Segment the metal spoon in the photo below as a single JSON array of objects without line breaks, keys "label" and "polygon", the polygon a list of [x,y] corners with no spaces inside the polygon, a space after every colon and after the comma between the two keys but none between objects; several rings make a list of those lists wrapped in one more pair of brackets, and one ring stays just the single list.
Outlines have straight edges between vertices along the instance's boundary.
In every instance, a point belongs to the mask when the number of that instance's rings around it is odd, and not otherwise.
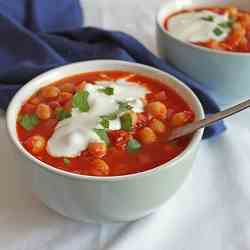
[{"label": "metal spoon", "polygon": [[250,107],[250,99],[241,103],[231,107],[223,111],[210,115],[205,118],[183,126],[173,129],[167,140],[170,141],[174,140],[185,135],[191,134],[192,133],[199,129],[203,128],[210,125],[215,122],[221,120],[225,118],[241,111],[249,107]]}]

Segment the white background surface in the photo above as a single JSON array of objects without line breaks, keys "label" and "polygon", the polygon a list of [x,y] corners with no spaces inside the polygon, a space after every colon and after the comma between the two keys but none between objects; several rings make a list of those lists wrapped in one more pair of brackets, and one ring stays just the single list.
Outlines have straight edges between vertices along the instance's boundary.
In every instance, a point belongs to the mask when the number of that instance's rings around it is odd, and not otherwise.
[{"label": "white background surface", "polygon": [[[96,225],[86,224],[69,220],[46,208],[31,192],[29,177],[24,174],[22,160],[16,153],[7,135],[4,116],[0,114],[0,165],[1,169],[0,180],[0,250],[91,250],[98,249],[121,250],[163,250],[167,249],[174,250],[250,250],[250,132],[249,128],[250,112],[246,111],[236,116],[227,120],[228,131],[222,136],[202,142],[198,157],[192,173],[179,191],[159,212],[140,221],[124,224]],[[146,1],[138,0],[82,0],[85,2],[86,24],[94,26],[123,30],[137,37],[149,48],[155,52],[154,18],[155,12],[162,0],[151,0]]]}]

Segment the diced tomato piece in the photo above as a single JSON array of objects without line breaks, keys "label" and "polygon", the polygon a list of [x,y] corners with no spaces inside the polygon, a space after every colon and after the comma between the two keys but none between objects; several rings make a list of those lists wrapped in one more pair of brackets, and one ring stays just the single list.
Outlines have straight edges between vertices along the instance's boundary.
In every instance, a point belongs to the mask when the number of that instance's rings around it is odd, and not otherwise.
[{"label": "diced tomato piece", "polygon": [[245,35],[245,30],[243,29],[239,30],[237,30],[232,32],[226,40],[225,43],[231,47],[233,48],[239,45],[240,42]]},{"label": "diced tomato piece", "polygon": [[155,100],[160,101],[165,101],[167,98],[166,92],[165,91],[161,91],[155,94]]},{"label": "diced tomato piece", "polygon": [[163,90],[161,91],[160,91],[156,93],[151,93],[147,95],[147,100],[151,102],[152,101],[165,101],[167,98],[166,92]]},{"label": "diced tomato piece", "polygon": [[112,131],[109,131],[108,134],[110,139],[112,143],[113,144],[118,147],[122,149],[124,149],[126,146],[130,137],[130,134],[128,132],[121,130],[116,130]]},{"label": "diced tomato piece", "polygon": [[60,103],[57,101],[51,101],[47,104],[53,109],[57,109],[56,108],[60,107]]},{"label": "diced tomato piece", "polygon": [[96,159],[92,161],[90,165],[91,166],[89,170],[91,175],[98,176],[108,176],[110,172],[110,169],[108,164],[103,160],[99,159]]},{"label": "diced tomato piece", "polygon": [[69,100],[71,99],[72,95],[71,93],[65,92],[61,92],[59,96],[59,100],[58,98],[59,103],[63,105],[64,104]]},{"label": "diced tomato piece", "polygon": [[146,123],[147,125],[149,118],[148,120],[148,115],[145,113],[138,113],[137,116],[137,120],[136,127],[139,128],[146,126]]},{"label": "diced tomato piece", "polygon": [[22,108],[22,113],[31,114],[29,113],[34,113],[36,109],[36,105],[28,103],[25,103]]},{"label": "diced tomato piece", "polygon": [[54,129],[56,125],[58,122],[58,120],[56,119],[51,118],[42,122],[35,128],[37,131],[41,131],[41,130],[43,131],[43,135],[48,138],[49,137],[51,136],[54,131]]},{"label": "diced tomato piece", "polygon": [[152,93],[148,93],[146,96],[147,101],[151,102],[152,101],[154,100],[154,95],[156,94]]},{"label": "diced tomato piece", "polygon": [[97,158],[101,158],[107,153],[107,149],[106,144],[102,143],[90,143],[88,146],[88,150],[89,154]]},{"label": "diced tomato piece", "polygon": [[70,112],[71,112],[72,108],[72,100],[71,99],[67,101],[63,106],[65,111]]}]

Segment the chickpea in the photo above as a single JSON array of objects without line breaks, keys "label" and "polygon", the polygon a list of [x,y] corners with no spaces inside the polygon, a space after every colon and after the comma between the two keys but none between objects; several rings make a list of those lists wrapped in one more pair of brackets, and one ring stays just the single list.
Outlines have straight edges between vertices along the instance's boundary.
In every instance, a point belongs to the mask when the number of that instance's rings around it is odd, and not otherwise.
[{"label": "chickpea", "polygon": [[152,129],[148,127],[146,127],[142,128],[138,133],[139,139],[143,144],[150,144],[156,141],[157,138],[156,135]]},{"label": "chickpea", "polygon": [[167,109],[165,105],[164,103],[163,105],[163,103],[159,101],[157,101],[149,103],[146,107],[147,112],[150,114],[154,117],[158,118],[159,119],[165,119],[167,115]]},{"label": "chickpea", "polygon": [[42,99],[40,97],[36,96],[32,97],[29,101],[29,103],[34,104],[32,105],[37,105],[41,103]]},{"label": "chickpea", "polygon": [[64,92],[74,93],[75,89],[75,87],[73,83],[64,83],[60,85],[58,85],[58,87],[59,89]]},{"label": "chickpea", "polygon": [[60,92],[60,89],[55,86],[50,86],[43,88],[41,91],[41,93],[42,97],[47,98],[54,98],[58,96]]},{"label": "chickpea", "polygon": [[96,159],[92,161],[91,164],[90,174],[96,176],[105,176],[109,175],[110,171],[109,165],[103,160],[99,159]]},{"label": "chickpea", "polygon": [[226,13],[231,17],[237,17],[238,11],[236,7],[232,6],[228,6],[226,9]]},{"label": "chickpea", "polygon": [[149,124],[149,126],[155,133],[160,134],[165,132],[166,131],[166,127],[164,123],[163,122],[159,120],[154,118],[154,119],[151,120]]},{"label": "chickpea", "polygon": [[88,152],[93,156],[97,158],[101,158],[106,154],[107,150],[106,144],[102,143],[90,143],[88,146]]},{"label": "chickpea", "polygon": [[192,113],[188,111],[182,111],[184,112],[179,112],[174,114],[171,120],[171,124],[175,127],[179,127],[184,125],[185,124],[191,119],[192,115]]},{"label": "chickpea", "polygon": [[250,15],[249,14],[245,14],[241,16],[240,15],[239,20],[240,22],[244,29],[245,27],[245,29],[248,28],[250,25]]},{"label": "chickpea", "polygon": [[244,30],[241,24],[242,23],[237,22],[233,24],[233,28],[232,26],[234,32],[237,32],[242,33]]},{"label": "chickpea", "polygon": [[46,142],[44,138],[45,137],[43,137],[39,135],[35,135],[30,137],[29,137],[25,143],[26,148],[32,153],[34,154],[38,154],[44,150]]},{"label": "chickpea", "polygon": [[44,120],[46,120],[50,118],[51,116],[51,109],[49,105],[41,103],[41,104],[38,105],[36,109],[36,115],[37,115],[39,119]]}]

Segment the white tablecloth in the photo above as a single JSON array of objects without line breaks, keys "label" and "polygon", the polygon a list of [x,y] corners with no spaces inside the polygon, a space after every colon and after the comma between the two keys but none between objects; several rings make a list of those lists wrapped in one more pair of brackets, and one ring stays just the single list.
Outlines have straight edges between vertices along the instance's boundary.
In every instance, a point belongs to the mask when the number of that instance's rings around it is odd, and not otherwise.
[{"label": "white tablecloth", "polygon": [[[162,208],[155,214],[136,222],[122,224],[94,225],[77,222],[65,218],[46,208],[31,192],[29,176],[24,176],[21,157],[17,156],[7,135],[4,114],[0,117],[0,165],[1,169],[0,180],[0,250],[91,250],[98,249],[121,250],[163,250],[167,249],[176,250],[234,250],[238,249],[245,250],[250,249],[250,134],[249,126],[250,112],[246,111],[226,121],[228,129],[226,133],[218,138],[203,141],[192,173],[175,196]],[[83,0],[85,4],[85,24],[125,31],[139,38],[149,48],[155,52],[154,15],[162,0],[147,1],[137,0]]]}]

